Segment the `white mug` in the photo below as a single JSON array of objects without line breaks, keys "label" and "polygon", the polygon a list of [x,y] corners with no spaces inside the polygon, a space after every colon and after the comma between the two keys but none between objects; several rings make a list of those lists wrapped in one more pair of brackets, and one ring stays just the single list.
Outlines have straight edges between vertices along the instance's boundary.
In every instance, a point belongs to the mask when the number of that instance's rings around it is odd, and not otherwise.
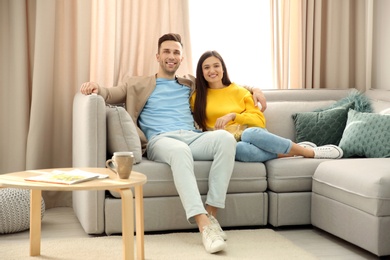
[{"label": "white mug", "polygon": [[114,152],[113,157],[110,159],[106,161],[106,167],[118,175],[120,179],[128,179],[131,173],[133,165],[134,156],[132,152]]}]

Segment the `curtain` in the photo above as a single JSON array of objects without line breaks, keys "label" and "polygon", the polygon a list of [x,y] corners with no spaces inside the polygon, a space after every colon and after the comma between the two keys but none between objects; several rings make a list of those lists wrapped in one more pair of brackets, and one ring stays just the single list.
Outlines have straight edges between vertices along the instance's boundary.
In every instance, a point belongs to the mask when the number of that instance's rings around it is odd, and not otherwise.
[{"label": "curtain", "polygon": [[184,47],[184,60],[177,73],[183,75],[192,71],[190,38],[189,33],[189,18],[188,1],[174,0],[165,0],[161,1],[149,0],[118,0],[114,2],[101,0],[92,6],[91,22],[91,53],[90,80],[97,82],[104,86],[110,86],[115,85],[126,75],[150,75],[156,73],[158,69],[158,64],[156,60],[157,46],[158,38],[164,34],[170,32],[175,32],[181,34]]},{"label": "curtain", "polygon": [[369,0],[271,0],[271,15],[274,83],[277,88],[282,89],[313,88],[354,88],[365,91],[369,66],[367,57],[371,52],[371,45],[367,44],[366,40],[370,30],[369,14],[372,10],[369,6]]},{"label": "curtain", "polygon": [[[0,115],[1,122],[0,133],[0,173],[34,169],[72,167],[72,109],[73,97],[83,82],[94,81],[103,86],[109,87],[118,84],[124,75],[149,75],[157,72],[158,65],[156,61],[157,45],[158,38],[165,33],[174,32],[181,34],[183,41],[185,58],[178,73],[183,74],[192,72],[188,14],[188,1],[176,0],[110,0],[0,0],[0,102],[1,106]],[[49,192],[44,195],[47,207],[70,206],[69,194]]]}]

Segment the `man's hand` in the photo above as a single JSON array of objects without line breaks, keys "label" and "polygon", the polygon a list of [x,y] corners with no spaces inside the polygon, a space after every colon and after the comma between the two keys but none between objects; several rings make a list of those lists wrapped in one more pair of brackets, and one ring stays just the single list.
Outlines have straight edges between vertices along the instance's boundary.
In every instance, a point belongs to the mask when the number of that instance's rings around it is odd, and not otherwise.
[{"label": "man's hand", "polygon": [[262,113],[263,112],[266,110],[267,106],[266,99],[262,91],[258,88],[253,87],[252,89],[253,97],[254,102],[255,106],[259,106],[259,107]]},{"label": "man's hand", "polygon": [[89,95],[93,93],[98,93],[98,89],[99,87],[97,83],[93,82],[86,82],[81,85],[80,91],[82,94]]}]

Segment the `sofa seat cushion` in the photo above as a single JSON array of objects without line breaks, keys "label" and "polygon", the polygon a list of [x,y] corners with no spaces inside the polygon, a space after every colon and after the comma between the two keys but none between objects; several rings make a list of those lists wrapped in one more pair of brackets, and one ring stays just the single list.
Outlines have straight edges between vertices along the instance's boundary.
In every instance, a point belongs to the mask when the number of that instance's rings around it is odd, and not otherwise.
[{"label": "sofa seat cushion", "polygon": [[375,216],[381,217],[390,215],[390,158],[379,158],[369,159],[365,158],[363,159],[346,159],[324,162],[319,165],[313,177],[313,193],[315,193],[363,211]]},{"label": "sofa seat cushion", "polygon": [[[145,158],[143,158],[142,162],[133,166],[133,170],[145,174],[147,177],[147,182],[143,187],[143,193],[145,198],[150,197],[159,197],[178,196],[173,180],[173,176],[168,164],[151,161]],[[265,192],[267,188],[266,171],[264,163],[253,163],[235,162],[234,169],[228,189],[228,193],[254,193]],[[208,190],[208,177],[212,161],[195,161],[194,165],[196,178],[201,195],[207,194]],[[109,192],[114,196],[120,198],[119,193],[112,191]]]},{"label": "sofa seat cushion", "polygon": [[277,193],[282,192],[298,192],[311,191],[312,187],[312,177],[318,165],[327,160],[324,159],[296,158],[285,158],[272,160],[266,162],[267,173],[268,183],[268,189],[272,191]]}]

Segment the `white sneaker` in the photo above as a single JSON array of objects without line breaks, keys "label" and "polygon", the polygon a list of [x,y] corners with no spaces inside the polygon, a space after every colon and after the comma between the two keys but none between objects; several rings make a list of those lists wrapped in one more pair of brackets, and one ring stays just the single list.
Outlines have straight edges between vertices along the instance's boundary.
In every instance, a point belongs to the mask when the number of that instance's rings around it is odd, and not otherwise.
[{"label": "white sneaker", "polygon": [[223,238],[219,235],[217,233],[213,227],[211,226],[213,225],[208,225],[203,228],[202,237],[202,241],[206,251],[209,253],[215,253],[221,251],[225,249],[227,245]]},{"label": "white sneaker", "polygon": [[319,159],[337,159],[342,158],[343,154],[343,152],[341,148],[337,146],[333,145],[326,145],[314,148],[313,147],[314,153],[314,158]]},{"label": "white sneaker", "polygon": [[303,141],[305,142],[296,143],[299,145],[303,147],[303,148],[307,148],[312,149],[317,147],[317,145],[313,143],[308,141]]},{"label": "white sneaker", "polygon": [[208,217],[211,223],[212,228],[226,241],[227,240],[227,236],[226,232],[223,231],[217,219],[211,215],[208,215]]}]

